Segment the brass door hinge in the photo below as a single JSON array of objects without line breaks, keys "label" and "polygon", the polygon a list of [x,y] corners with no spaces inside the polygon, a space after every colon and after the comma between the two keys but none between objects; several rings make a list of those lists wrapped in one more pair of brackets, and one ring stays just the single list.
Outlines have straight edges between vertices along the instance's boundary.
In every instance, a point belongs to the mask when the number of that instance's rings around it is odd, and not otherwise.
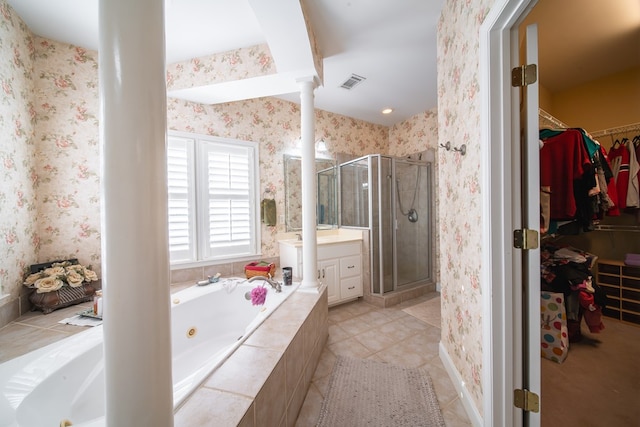
[{"label": "brass door hinge", "polygon": [[529,85],[535,83],[537,79],[537,68],[536,64],[530,64],[526,65],[523,65],[512,69],[512,87],[521,87]]},{"label": "brass door hinge", "polygon": [[527,249],[525,250],[536,249],[538,246],[538,233],[536,230],[524,229],[518,229],[514,231],[514,247],[520,249]]},{"label": "brass door hinge", "polygon": [[514,405],[518,408],[522,409],[525,411],[539,413],[539,396],[531,391],[527,390],[516,389],[514,392]]}]

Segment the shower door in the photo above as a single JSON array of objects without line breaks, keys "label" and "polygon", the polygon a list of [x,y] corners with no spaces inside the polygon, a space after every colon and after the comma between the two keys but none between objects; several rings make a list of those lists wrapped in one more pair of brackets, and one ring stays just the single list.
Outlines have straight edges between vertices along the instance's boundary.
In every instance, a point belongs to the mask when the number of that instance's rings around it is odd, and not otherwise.
[{"label": "shower door", "polygon": [[372,294],[383,294],[431,279],[432,259],[431,163],[391,157],[377,154],[365,156],[339,165],[340,199],[340,226],[345,227],[369,228],[370,232],[369,251],[370,258],[371,290]]},{"label": "shower door", "polygon": [[395,192],[395,235],[394,256],[396,268],[396,289],[429,279],[432,271],[432,243],[430,238],[431,232],[431,164],[395,158],[394,162]]}]

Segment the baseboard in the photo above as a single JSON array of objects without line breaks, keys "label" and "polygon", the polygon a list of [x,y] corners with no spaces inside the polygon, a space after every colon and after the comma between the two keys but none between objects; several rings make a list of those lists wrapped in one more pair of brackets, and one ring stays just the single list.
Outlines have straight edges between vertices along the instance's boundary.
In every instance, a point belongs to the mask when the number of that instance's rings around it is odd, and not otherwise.
[{"label": "baseboard", "polygon": [[455,367],[447,351],[441,341],[439,344],[439,356],[449,376],[452,381],[465,410],[470,420],[471,424],[475,427],[479,427],[483,426],[483,419],[477,409],[463,380],[458,371]]}]

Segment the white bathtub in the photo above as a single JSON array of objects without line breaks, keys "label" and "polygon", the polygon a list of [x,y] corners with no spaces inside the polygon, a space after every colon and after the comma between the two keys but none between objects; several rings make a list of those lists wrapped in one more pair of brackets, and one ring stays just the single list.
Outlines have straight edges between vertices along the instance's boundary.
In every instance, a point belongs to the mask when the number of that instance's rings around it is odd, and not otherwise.
[{"label": "white bathtub", "polygon": [[[58,426],[62,420],[69,420],[76,426],[104,426],[104,367],[102,337],[102,326],[97,326],[0,365],[0,427],[11,426],[31,427]],[[298,285],[282,286],[282,293],[277,293],[267,285],[268,292],[265,306],[254,306],[245,298],[245,294],[262,281],[247,283],[245,279],[231,278],[206,286],[194,286],[171,295],[174,409],[178,407],[262,322],[276,308],[297,289]]]}]

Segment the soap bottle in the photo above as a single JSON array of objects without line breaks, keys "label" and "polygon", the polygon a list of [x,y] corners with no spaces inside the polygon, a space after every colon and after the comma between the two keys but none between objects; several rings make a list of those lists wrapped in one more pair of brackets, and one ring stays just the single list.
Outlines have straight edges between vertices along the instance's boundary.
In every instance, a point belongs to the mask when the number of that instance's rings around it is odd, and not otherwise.
[{"label": "soap bottle", "polygon": [[102,317],[102,290],[97,290],[95,293],[93,301],[93,313],[95,316]]}]

